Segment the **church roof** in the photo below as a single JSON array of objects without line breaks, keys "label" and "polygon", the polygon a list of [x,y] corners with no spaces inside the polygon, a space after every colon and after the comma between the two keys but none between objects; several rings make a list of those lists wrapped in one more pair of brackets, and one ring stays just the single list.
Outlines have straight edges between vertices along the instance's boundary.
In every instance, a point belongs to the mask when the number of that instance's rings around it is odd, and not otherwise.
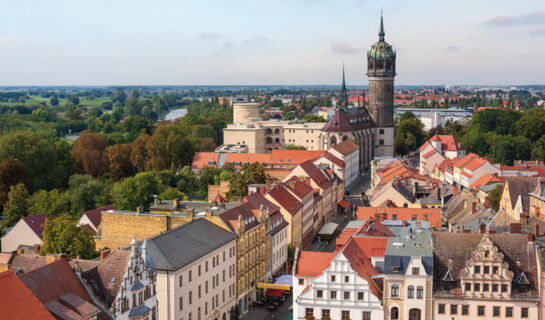
[{"label": "church roof", "polygon": [[322,131],[332,131],[341,132],[356,131],[370,128],[375,127],[370,119],[368,111],[364,108],[360,107],[354,107],[352,108],[348,108],[346,111],[342,110],[337,110],[333,116],[325,125],[322,129]]}]

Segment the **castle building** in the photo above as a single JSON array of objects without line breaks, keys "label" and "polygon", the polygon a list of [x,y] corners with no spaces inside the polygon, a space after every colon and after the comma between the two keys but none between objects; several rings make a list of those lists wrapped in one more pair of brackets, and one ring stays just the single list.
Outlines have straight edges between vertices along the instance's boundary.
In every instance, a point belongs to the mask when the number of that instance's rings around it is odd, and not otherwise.
[{"label": "castle building", "polygon": [[249,153],[270,153],[274,150],[284,148],[288,145],[302,146],[309,150],[326,150],[339,143],[348,139],[353,140],[359,147],[359,168],[360,172],[370,167],[371,160],[377,156],[393,156],[394,134],[394,90],[395,62],[396,54],[393,50],[391,45],[385,42],[382,16],[378,42],[373,45],[367,54],[369,85],[369,108],[349,105],[343,66],[343,75],[339,101],[334,114],[326,124],[320,123],[302,123],[298,121],[281,121],[275,120],[263,121],[259,115],[259,105],[254,103],[234,103],[233,108],[234,115],[233,124],[228,125],[224,130],[224,143],[232,145],[246,145]]}]

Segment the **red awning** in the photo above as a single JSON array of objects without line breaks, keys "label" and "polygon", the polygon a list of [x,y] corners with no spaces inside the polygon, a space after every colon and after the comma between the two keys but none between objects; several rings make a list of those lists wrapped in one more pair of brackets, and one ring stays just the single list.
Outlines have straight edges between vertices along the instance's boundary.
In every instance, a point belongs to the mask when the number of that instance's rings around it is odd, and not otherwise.
[{"label": "red awning", "polygon": [[266,296],[271,297],[279,297],[283,294],[281,293],[285,290],[274,289],[270,289],[266,291]]},{"label": "red awning", "polygon": [[349,208],[350,207],[350,203],[346,200],[342,199],[344,200],[340,200],[338,203],[341,207],[345,208]]}]

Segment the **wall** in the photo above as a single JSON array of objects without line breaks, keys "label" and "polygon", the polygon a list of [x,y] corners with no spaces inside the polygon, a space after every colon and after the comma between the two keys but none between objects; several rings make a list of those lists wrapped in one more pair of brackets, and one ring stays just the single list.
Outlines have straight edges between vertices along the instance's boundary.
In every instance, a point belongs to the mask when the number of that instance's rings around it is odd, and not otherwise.
[{"label": "wall", "polygon": [[32,246],[36,244],[42,245],[44,243],[42,241],[30,227],[22,219],[21,218],[12,229],[2,238],[1,242],[2,248],[2,252],[8,252],[15,251],[21,245],[25,245]]}]

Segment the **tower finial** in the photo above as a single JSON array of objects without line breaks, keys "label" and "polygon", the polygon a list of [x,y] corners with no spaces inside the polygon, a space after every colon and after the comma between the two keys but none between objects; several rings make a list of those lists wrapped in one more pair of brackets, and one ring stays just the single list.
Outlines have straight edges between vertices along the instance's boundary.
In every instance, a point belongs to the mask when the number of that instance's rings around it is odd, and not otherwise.
[{"label": "tower finial", "polygon": [[346,86],[345,79],[344,60],[342,68],[343,69],[342,78],[342,82],[340,96],[339,103],[342,109],[346,111],[348,104],[348,100]]},{"label": "tower finial", "polygon": [[378,33],[380,42],[385,40],[385,35],[383,21],[383,13],[381,8],[381,17],[380,26],[379,35]]}]

